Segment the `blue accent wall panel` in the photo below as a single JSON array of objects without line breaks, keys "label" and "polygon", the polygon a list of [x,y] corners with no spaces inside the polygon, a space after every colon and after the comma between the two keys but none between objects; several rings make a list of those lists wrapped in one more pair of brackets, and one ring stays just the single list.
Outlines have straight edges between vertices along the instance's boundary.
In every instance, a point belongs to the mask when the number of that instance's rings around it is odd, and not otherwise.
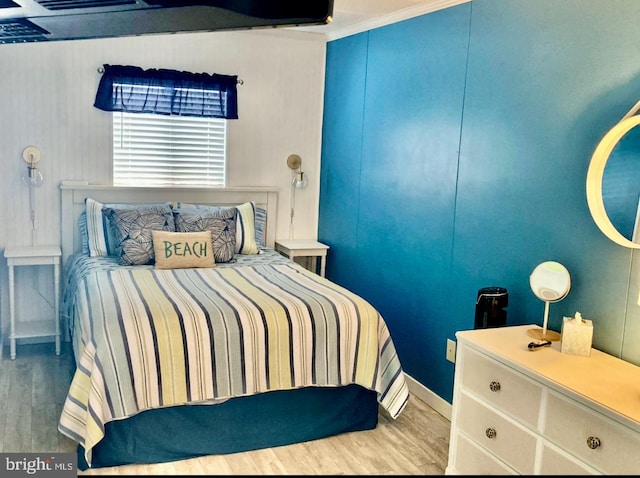
[{"label": "blue accent wall panel", "polygon": [[400,355],[403,364],[417,380],[436,379],[437,383],[451,381],[451,370],[427,368],[424,364],[439,361],[448,328],[441,320],[441,313],[449,308],[452,285],[450,280],[458,157],[467,52],[468,10],[463,8],[451,13],[441,12],[370,31],[364,117],[358,241],[363,267],[358,282],[364,277],[369,291],[381,290],[370,299],[386,319],[393,336],[406,345]]},{"label": "blue accent wall panel", "polygon": [[[325,103],[324,110],[321,171],[320,178],[320,194],[323,199],[319,206],[319,238],[326,241],[331,247],[331,260],[327,262],[326,274],[332,276],[336,282],[344,283],[348,282],[357,263],[357,231],[360,199],[359,195],[364,101],[368,37],[363,35],[349,37],[339,42],[330,43],[327,48],[327,63],[333,66],[326,72],[325,97],[334,99]],[[330,231],[329,235],[323,236],[323,231]]]},{"label": "blue accent wall panel", "polygon": [[455,331],[473,328],[476,296],[481,287],[500,286],[508,289],[507,325],[542,323],[544,304],[531,293],[528,276],[538,263],[548,260],[561,261],[570,271],[573,287],[565,300],[550,305],[549,328],[560,330],[562,317],[579,311],[594,322],[594,347],[640,364],[640,345],[631,339],[640,336],[638,294],[637,265],[632,252],[614,244],[599,231],[590,216],[585,195],[585,178],[591,156],[599,140],[640,98],[640,56],[638,27],[640,1],[617,0],[614,8],[598,0],[475,0],[467,3],[328,43],[320,200],[319,239],[331,245],[328,277],[362,295],[380,310],[389,327],[405,371],[447,401],[451,401],[454,366],[445,360],[446,338],[455,338]]},{"label": "blue accent wall panel", "polygon": [[[595,1],[519,2],[493,0],[473,2],[465,109],[462,136],[455,239],[456,281],[463,296],[471,296],[480,284],[491,281],[510,290],[509,322],[513,324],[542,323],[544,305],[528,289],[528,277],[535,265],[546,260],[555,260],[565,264],[572,276],[572,289],[567,299],[551,306],[549,324],[555,330],[560,330],[562,316],[572,316],[578,311],[595,320],[597,343],[618,355],[623,321],[604,319],[614,310],[623,310],[627,292],[629,252],[608,241],[593,223],[586,203],[585,178],[591,156],[600,138],[625,113],[627,109],[602,111],[601,94],[617,86],[610,54],[618,45],[621,14]],[[606,284],[606,294],[600,293],[602,281]],[[628,108],[635,103],[636,98],[629,98]],[[466,313],[461,307],[456,315]],[[468,306],[467,316],[474,310]]]}]

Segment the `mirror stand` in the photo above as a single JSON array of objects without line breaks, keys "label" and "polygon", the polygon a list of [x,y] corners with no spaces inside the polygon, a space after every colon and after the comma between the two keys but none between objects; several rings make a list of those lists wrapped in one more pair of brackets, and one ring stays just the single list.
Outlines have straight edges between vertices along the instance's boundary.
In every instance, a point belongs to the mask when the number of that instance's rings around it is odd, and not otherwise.
[{"label": "mirror stand", "polygon": [[571,283],[569,271],[560,263],[553,261],[547,261],[538,265],[533,271],[530,276],[530,285],[533,292],[537,297],[545,302],[543,325],[543,329],[528,329],[526,334],[537,340],[558,341],[561,339],[561,334],[547,329],[550,303],[559,301],[565,298],[569,292]]},{"label": "mirror stand", "polygon": [[550,302],[545,300],[545,307],[543,323],[543,329],[527,329],[527,335],[533,338],[538,340],[559,341],[561,338],[561,334],[555,331],[549,330],[547,329],[549,309]]}]

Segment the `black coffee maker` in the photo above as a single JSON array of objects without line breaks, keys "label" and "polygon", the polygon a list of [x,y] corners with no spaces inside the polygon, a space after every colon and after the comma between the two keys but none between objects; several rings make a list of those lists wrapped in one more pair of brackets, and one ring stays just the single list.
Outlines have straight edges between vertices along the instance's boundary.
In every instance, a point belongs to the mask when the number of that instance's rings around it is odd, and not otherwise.
[{"label": "black coffee maker", "polygon": [[506,325],[506,312],[504,309],[508,304],[508,293],[506,288],[500,287],[486,287],[479,290],[477,295],[475,315],[475,320],[474,329],[498,327]]}]

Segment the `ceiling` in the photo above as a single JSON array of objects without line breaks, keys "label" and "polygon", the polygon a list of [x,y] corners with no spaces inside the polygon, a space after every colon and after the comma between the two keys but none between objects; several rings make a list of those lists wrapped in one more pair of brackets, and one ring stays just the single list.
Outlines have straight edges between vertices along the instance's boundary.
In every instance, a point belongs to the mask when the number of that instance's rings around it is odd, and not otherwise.
[{"label": "ceiling", "polygon": [[324,35],[328,40],[401,19],[398,15],[406,18],[471,0],[300,0],[296,2],[288,0],[0,0],[0,44],[129,36],[149,34],[235,30],[262,28],[288,28]]}]

